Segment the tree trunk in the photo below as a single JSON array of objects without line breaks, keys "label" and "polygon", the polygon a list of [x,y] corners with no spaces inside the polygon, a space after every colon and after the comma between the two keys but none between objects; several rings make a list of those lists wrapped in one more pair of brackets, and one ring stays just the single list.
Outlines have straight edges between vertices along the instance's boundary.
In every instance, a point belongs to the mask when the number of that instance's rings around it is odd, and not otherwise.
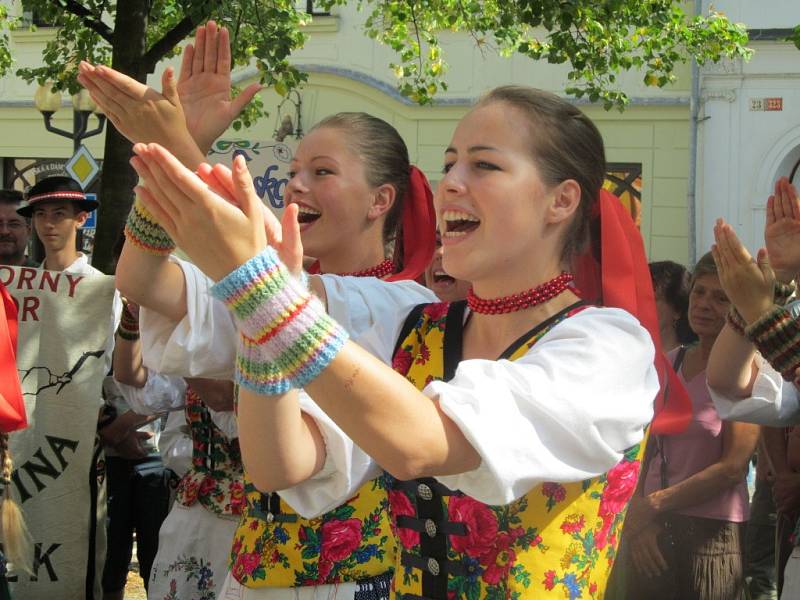
[{"label": "tree trunk", "polygon": [[[132,144],[115,129],[109,121],[106,133],[103,168],[101,178],[97,228],[92,262],[95,267],[108,274],[114,273],[115,260],[113,249],[122,231],[133,200],[133,190],[138,178],[129,163],[132,152]],[[117,3],[111,67],[141,82],[146,82],[147,71],[142,59],[147,49],[146,36],[149,0],[128,0]]]}]

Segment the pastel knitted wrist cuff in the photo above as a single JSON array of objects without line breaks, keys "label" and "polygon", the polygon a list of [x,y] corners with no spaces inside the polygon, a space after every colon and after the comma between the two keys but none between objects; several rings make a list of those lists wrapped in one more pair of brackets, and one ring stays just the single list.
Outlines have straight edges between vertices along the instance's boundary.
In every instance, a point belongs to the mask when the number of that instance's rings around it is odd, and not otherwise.
[{"label": "pastel knitted wrist cuff", "polygon": [[308,290],[306,279],[292,276],[271,247],[238,268],[212,287],[211,293],[226,304],[233,315],[240,333],[236,370],[236,382],[247,389],[263,394],[282,394],[292,388],[301,388],[318,376],[333,359],[349,337],[346,331],[326,314],[323,304]]},{"label": "pastel knitted wrist cuff", "polygon": [[175,248],[175,244],[163,228],[158,224],[153,216],[145,207],[138,196],[128,217],[125,229],[126,240],[148,253],[158,255],[169,255]]},{"label": "pastel knitted wrist cuff", "polygon": [[745,329],[746,336],[751,340],[762,355],[770,364],[774,368],[779,371],[784,379],[792,382],[795,378],[795,371],[800,365],[800,325],[785,308],[776,306]]}]

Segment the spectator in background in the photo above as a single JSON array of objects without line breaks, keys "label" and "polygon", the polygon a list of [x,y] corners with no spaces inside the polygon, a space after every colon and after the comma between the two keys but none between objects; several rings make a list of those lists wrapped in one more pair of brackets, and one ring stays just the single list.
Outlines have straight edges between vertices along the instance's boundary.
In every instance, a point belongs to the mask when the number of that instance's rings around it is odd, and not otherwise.
[{"label": "spectator in background", "polygon": [[37,267],[38,265],[25,255],[30,238],[31,228],[29,221],[17,212],[23,200],[23,194],[15,190],[2,189],[0,193],[0,265]]},{"label": "spectator in background", "polygon": [[662,351],[666,353],[682,345],[689,344],[696,341],[697,337],[690,328],[688,318],[689,296],[689,273],[684,266],[672,261],[658,261],[649,264],[658,314]]},{"label": "spectator in background", "polygon": [[452,277],[445,272],[442,265],[442,245],[440,231],[436,232],[436,249],[433,257],[424,274],[426,287],[433,291],[440,300],[444,302],[452,302],[465,299],[470,286],[469,282],[458,280]]},{"label": "spectator in background", "polygon": [[744,523],[748,520],[749,502],[746,480],[749,462],[758,440],[759,426],[722,421],[714,407],[706,385],[706,367],[711,348],[724,325],[730,304],[721,286],[711,253],[700,258],[692,277],[688,313],[690,326],[700,339],[698,344],[673,350],[668,356],[692,400],[693,418],[685,432],[668,436],[652,436],[648,443],[648,457],[642,476],[644,494],[634,496],[625,525],[628,562],[633,565],[627,583],[627,598],[715,600],[739,599],[744,590],[743,551]]}]

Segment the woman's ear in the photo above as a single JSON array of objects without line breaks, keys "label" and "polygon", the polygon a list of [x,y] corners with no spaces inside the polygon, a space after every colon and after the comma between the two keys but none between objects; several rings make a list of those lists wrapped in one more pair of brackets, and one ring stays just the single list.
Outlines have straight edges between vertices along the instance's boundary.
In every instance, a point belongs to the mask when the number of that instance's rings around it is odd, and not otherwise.
[{"label": "woman's ear", "polygon": [[548,211],[548,222],[552,224],[557,224],[569,220],[578,209],[581,199],[581,189],[579,184],[574,179],[567,179],[553,188],[552,192],[553,196],[551,204]]},{"label": "woman's ear", "polygon": [[396,199],[396,190],[394,186],[388,183],[377,187],[374,191],[371,205],[367,214],[368,220],[375,220],[387,214],[393,205]]}]

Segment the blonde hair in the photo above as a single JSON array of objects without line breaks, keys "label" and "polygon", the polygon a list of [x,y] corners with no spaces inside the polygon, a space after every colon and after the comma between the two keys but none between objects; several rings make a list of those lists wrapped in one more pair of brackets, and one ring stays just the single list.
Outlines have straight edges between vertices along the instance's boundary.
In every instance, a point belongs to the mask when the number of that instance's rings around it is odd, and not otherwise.
[{"label": "blonde hair", "polygon": [[9,434],[3,431],[0,435],[0,461],[2,461],[2,475],[3,491],[0,509],[0,539],[2,539],[5,557],[16,569],[32,573],[31,562],[31,537],[24,520],[21,509],[12,496],[11,489],[11,478],[13,467],[9,445]]}]

